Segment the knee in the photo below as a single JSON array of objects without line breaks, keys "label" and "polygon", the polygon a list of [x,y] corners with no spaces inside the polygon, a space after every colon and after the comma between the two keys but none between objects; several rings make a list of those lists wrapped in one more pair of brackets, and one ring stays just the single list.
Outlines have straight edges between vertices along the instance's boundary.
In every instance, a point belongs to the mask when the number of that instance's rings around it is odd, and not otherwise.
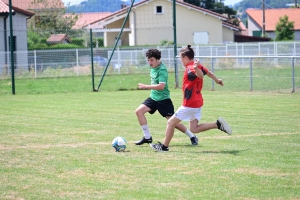
[{"label": "knee", "polygon": [[135,110],[135,113],[137,116],[144,115],[144,114],[143,110],[142,110],[138,108]]},{"label": "knee", "polygon": [[197,131],[195,127],[190,127],[190,131],[193,133],[197,133]]},{"label": "knee", "polygon": [[178,123],[173,121],[174,120],[168,120],[167,122],[167,126],[172,127],[174,127],[175,128]]},{"label": "knee", "polygon": [[137,109],[136,108],[135,113],[137,116],[141,114],[139,113],[141,113],[139,109]]}]

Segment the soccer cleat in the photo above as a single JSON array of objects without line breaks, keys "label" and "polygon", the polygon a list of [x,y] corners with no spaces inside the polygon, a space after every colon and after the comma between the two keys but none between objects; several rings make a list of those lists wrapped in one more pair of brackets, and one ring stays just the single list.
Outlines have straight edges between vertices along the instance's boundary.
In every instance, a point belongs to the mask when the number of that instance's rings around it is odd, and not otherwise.
[{"label": "soccer cleat", "polygon": [[149,143],[147,144],[152,143],[152,137],[151,137],[148,139],[147,140],[144,136],[140,141],[135,142],[136,145],[141,145],[145,143]]},{"label": "soccer cleat", "polygon": [[159,142],[157,143],[159,144],[150,144],[150,147],[154,149],[156,151],[160,152],[164,152],[169,151],[169,148],[164,146],[164,145]]},{"label": "soccer cleat", "polygon": [[198,139],[194,134],[194,136],[190,138],[192,146],[193,145],[198,145]]},{"label": "soccer cleat", "polygon": [[232,134],[232,130],[228,123],[222,118],[218,118],[217,123],[218,129],[230,135]]}]

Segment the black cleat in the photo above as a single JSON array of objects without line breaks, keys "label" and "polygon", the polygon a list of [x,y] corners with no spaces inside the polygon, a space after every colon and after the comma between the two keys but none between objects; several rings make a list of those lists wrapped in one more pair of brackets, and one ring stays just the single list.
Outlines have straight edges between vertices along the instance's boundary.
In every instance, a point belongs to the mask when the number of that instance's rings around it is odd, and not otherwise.
[{"label": "black cleat", "polygon": [[141,145],[145,143],[149,143],[147,144],[152,143],[152,137],[151,137],[148,139],[147,140],[144,136],[140,141],[135,142],[136,145]]},{"label": "black cleat", "polygon": [[194,136],[190,138],[192,146],[193,145],[198,145],[198,138],[195,136]]},{"label": "black cleat", "polygon": [[159,142],[157,143],[159,144],[150,144],[150,147],[154,149],[155,151],[160,152],[165,152],[169,151],[169,148],[164,146],[164,145]]}]

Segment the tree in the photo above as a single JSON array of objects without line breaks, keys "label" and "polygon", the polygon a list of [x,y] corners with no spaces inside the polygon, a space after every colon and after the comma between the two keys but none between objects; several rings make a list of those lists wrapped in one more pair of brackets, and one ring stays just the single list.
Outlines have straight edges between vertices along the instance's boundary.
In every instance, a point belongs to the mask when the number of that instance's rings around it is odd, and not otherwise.
[{"label": "tree", "polygon": [[237,26],[239,25],[239,21],[235,18],[237,11],[229,7],[224,5],[224,0],[188,0],[184,0],[184,2],[197,6],[202,8],[207,9],[220,14],[227,14],[228,18],[228,22]]},{"label": "tree", "polygon": [[66,10],[64,6],[61,1],[62,0],[33,0],[30,4],[30,8],[36,12],[35,20],[35,24],[31,26],[31,30],[32,30],[36,29],[45,31],[46,30],[51,32],[60,33],[68,33],[72,27],[73,26],[74,26],[79,16],[73,13],[68,13],[66,16]]},{"label": "tree", "polygon": [[281,41],[294,40],[294,22],[289,22],[288,20],[288,16],[285,15],[284,17],[280,17],[279,21],[276,25],[276,31],[275,29],[276,35],[275,41]]}]

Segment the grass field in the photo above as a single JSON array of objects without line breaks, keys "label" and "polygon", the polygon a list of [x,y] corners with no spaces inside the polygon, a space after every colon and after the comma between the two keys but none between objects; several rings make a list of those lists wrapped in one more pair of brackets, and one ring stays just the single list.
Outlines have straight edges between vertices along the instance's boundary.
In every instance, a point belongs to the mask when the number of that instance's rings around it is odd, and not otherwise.
[{"label": "grass field", "polygon": [[[300,199],[300,133],[299,92],[294,94],[246,92],[204,91],[205,103],[202,122],[215,121],[218,116],[224,117],[232,126],[233,135],[229,136],[217,129],[198,134],[199,146],[192,146],[188,137],[176,131],[170,146],[170,153],[156,153],[147,145],[135,147],[134,142],[142,137],[142,131],[138,123],[134,112],[137,106],[149,95],[149,91],[120,91],[118,92],[79,93],[27,95],[1,95],[0,114],[0,199]],[[151,133],[155,141],[163,141],[166,121],[157,113],[152,116],[147,115]],[[118,153],[110,146],[113,138],[120,135],[128,140],[127,152]],[[171,94],[176,108],[181,104],[181,90],[172,90]]]},{"label": "grass field", "polygon": [[[218,91],[249,91],[264,92],[268,91],[290,93],[292,90],[293,85],[292,72],[290,66],[280,67],[261,67],[255,66],[252,71],[252,76],[250,76],[250,69],[246,67],[245,68],[231,69],[219,69],[217,68],[215,72],[219,78],[223,79],[226,87],[216,87]],[[15,91],[17,95],[22,94],[38,94],[61,93],[84,92],[88,92],[93,91],[93,88],[97,89],[103,73],[97,72],[94,78],[94,88],[93,85],[92,77],[87,75],[83,76],[64,76],[61,70],[52,70],[51,76],[47,77],[41,77],[37,78],[24,76],[16,76],[15,85]],[[109,69],[101,84],[100,91],[136,90],[138,82],[147,83],[150,81],[149,72],[149,67],[135,68],[129,67],[125,73],[123,70],[121,74],[117,74],[117,71],[111,71]],[[12,94],[12,83],[10,77],[0,78],[0,94]],[[300,67],[296,67],[294,76],[295,92],[300,92]],[[169,85],[171,89],[176,87],[175,75],[174,70],[170,69],[169,76]],[[213,87],[210,79],[206,78],[204,85],[204,89],[209,90]],[[182,69],[181,67],[178,76],[178,85],[180,87],[183,73]],[[102,67],[101,70],[105,70]]]}]

